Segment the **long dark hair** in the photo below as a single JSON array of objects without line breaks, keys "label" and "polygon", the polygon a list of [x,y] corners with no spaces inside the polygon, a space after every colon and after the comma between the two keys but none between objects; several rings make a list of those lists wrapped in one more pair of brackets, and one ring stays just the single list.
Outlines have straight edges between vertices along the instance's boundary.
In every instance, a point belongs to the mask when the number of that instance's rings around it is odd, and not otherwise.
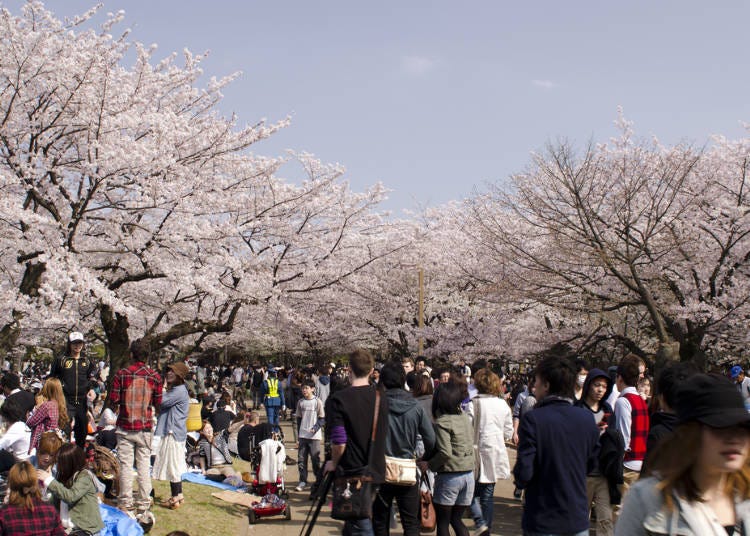
[{"label": "long dark hair", "polygon": [[57,457],[57,480],[62,483],[65,487],[70,488],[72,487],[75,477],[79,472],[86,468],[86,457],[84,451],[74,443],[67,443],[62,446],[58,452]]}]

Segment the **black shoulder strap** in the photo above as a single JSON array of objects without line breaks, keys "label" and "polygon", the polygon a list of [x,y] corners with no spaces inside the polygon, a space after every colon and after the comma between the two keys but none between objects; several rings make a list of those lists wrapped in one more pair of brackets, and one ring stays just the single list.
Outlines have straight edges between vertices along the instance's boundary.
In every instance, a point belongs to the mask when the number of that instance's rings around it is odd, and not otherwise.
[{"label": "black shoulder strap", "polygon": [[368,467],[372,467],[372,459],[374,448],[373,449],[374,444],[377,434],[377,428],[380,406],[380,397],[381,395],[379,389],[375,388],[375,404],[373,420],[371,436],[371,441],[368,450]]}]

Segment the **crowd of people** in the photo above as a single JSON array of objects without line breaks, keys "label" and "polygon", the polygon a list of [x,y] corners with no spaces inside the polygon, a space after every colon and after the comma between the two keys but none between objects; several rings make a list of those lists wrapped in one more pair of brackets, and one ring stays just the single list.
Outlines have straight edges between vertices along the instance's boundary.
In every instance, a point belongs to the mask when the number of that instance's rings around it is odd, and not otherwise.
[{"label": "crowd of people", "polygon": [[[285,370],[257,362],[215,367],[178,360],[157,371],[150,364],[148,345],[136,340],[130,347],[130,363],[112,374],[110,391],[106,392],[107,367],[86,357],[84,335],[74,331],[68,335],[66,352],[46,368],[37,363],[25,364],[20,374],[7,369],[2,376],[0,471],[7,485],[6,506],[0,509],[0,534],[97,534],[104,528],[98,504],[103,496],[145,527],[153,523],[152,479],[169,482],[170,494],[158,503],[173,510],[185,504],[181,481],[191,459],[187,439],[194,437],[194,465],[207,478],[222,481],[239,477],[234,466],[236,456],[249,461],[252,449],[266,438],[281,436],[280,420],[290,419],[297,449],[298,493],[311,488],[313,498],[326,474],[333,478],[334,507],[351,492],[351,482],[369,493],[363,510],[342,517],[346,535],[387,535],[395,519],[394,502],[405,536],[416,536],[425,525],[425,509],[433,509],[437,535],[469,535],[465,519],[472,518],[474,536],[492,535],[496,481],[512,479],[524,509],[519,531],[526,535],[586,535],[594,522],[597,535],[685,534],[740,535],[750,529],[750,474],[746,465],[750,439],[750,382],[739,365],[724,375],[699,373],[690,363],[670,363],[651,382],[644,359],[630,353],[609,369],[590,368],[586,362],[553,350],[542,356],[532,372],[507,374],[481,359],[432,368],[424,357],[378,362],[364,349],[351,353],[345,363]],[[114,481],[102,482],[91,466],[95,448],[113,453],[120,468]],[[187,429],[191,406],[201,401],[200,425],[191,432]],[[517,448],[515,465],[511,467],[508,448]]]}]

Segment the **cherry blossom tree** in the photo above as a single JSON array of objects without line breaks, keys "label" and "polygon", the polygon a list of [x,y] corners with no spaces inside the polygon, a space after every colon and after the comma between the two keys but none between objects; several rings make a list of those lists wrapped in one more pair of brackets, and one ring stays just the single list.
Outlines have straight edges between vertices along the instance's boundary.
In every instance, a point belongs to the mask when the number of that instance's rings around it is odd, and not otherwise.
[{"label": "cherry blossom tree", "polygon": [[[385,193],[379,185],[362,194],[351,192],[338,167],[324,165],[306,154],[264,159],[248,149],[289,122],[240,126],[236,117],[222,117],[215,108],[233,75],[199,87],[201,57],[185,52],[184,65],[177,65],[174,55],[154,64],[154,49],[127,41],[127,32],[116,38],[109,33],[124,15],[110,15],[99,32],[86,28],[96,11],[62,22],[38,2],[29,2],[18,17],[3,9],[0,19],[4,39],[0,40],[0,183],[0,244],[4,252],[1,288],[7,304],[0,333],[11,346],[22,332],[33,338],[48,329],[63,330],[72,326],[101,333],[116,367],[122,363],[131,335],[146,336],[155,350],[185,340],[198,347],[213,334],[231,333],[245,308],[262,309],[289,296],[315,293],[335,285],[403,245],[384,241],[380,233],[388,224],[374,209]],[[295,162],[304,171],[295,182],[278,177],[281,168],[295,172]],[[124,66],[127,53],[136,55],[132,67]]]},{"label": "cherry blossom tree", "polygon": [[511,189],[495,186],[468,202],[470,236],[488,259],[487,269],[477,272],[478,279],[497,295],[513,296],[516,302],[539,304],[563,314],[560,325],[576,326],[583,344],[608,341],[640,354],[653,353],[662,358],[703,359],[705,352],[714,353],[719,349],[708,342],[724,338],[734,323],[747,321],[749,240],[748,201],[746,191],[747,141],[731,143],[725,140],[702,152],[684,144],[666,148],[659,141],[635,141],[630,124],[621,119],[622,136],[607,144],[590,146],[580,157],[565,143],[549,146],[546,153],[535,156],[529,171],[513,176]]}]

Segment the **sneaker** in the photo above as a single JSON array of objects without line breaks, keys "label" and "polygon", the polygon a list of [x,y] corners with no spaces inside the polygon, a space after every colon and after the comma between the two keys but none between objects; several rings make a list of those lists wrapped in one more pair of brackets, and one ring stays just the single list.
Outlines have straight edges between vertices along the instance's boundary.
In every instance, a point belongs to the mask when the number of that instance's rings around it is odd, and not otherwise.
[{"label": "sneaker", "polygon": [[299,492],[303,491],[307,486],[308,485],[304,482],[300,482],[295,489]]},{"label": "sneaker", "polygon": [[521,499],[522,495],[522,490],[518,488],[515,488],[513,494],[514,498],[517,499]]},{"label": "sneaker", "polygon": [[474,529],[473,536],[484,536],[486,532],[488,535],[489,531],[489,530],[487,526],[483,524]]}]

